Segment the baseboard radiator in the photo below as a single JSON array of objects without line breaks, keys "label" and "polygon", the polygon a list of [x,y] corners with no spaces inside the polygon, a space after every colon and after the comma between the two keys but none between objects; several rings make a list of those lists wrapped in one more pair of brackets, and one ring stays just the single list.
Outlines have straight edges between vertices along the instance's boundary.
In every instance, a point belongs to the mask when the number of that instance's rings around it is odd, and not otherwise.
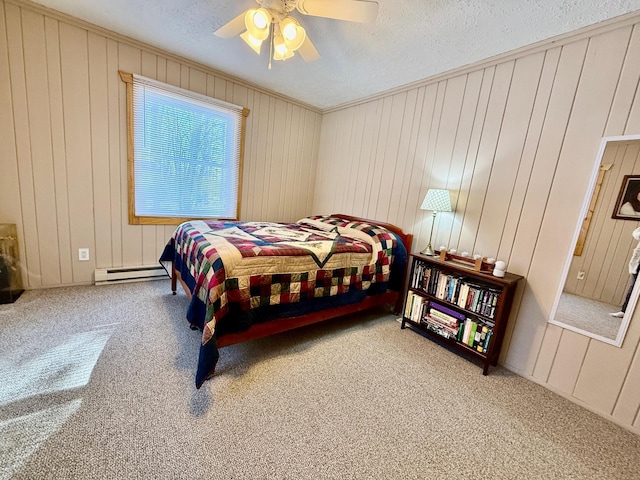
[{"label": "baseboard radiator", "polygon": [[118,267],[95,270],[95,284],[100,285],[143,281],[164,278],[168,277],[167,271],[160,265],[155,266]]}]

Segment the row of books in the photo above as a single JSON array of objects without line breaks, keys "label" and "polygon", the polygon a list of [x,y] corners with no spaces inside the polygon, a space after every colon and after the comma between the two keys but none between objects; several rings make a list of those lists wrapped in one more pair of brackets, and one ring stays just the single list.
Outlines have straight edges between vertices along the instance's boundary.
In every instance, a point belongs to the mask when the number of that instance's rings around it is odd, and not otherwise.
[{"label": "row of books", "polygon": [[481,353],[486,353],[488,348],[493,330],[493,323],[467,317],[463,314],[437,302],[431,301],[413,292],[408,292],[405,306],[404,317],[414,322],[421,324],[430,330],[446,338],[455,340],[468,346]]},{"label": "row of books", "polygon": [[500,293],[500,289],[493,288],[471,282],[467,278],[443,272],[440,268],[433,266],[421,261],[415,261],[410,287],[422,290],[437,298],[454,304],[464,309],[492,319],[495,317],[496,308]]}]

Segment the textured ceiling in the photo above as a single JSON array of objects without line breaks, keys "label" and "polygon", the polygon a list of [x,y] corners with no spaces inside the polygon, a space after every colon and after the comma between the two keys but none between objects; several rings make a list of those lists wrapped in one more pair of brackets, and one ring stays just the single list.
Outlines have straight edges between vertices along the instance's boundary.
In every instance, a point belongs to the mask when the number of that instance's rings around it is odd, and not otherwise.
[{"label": "textured ceiling", "polygon": [[215,30],[245,10],[256,5],[254,0],[36,0],[40,4],[209,66],[215,69],[321,109],[327,109],[462,66],[548,38],[640,9],[640,0],[379,0],[379,13],[375,24],[366,25],[293,13],[305,29],[322,56],[319,60],[306,64],[298,55],[284,62],[275,62],[269,71],[267,49],[258,57],[240,38],[222,39],[212,35]]}]

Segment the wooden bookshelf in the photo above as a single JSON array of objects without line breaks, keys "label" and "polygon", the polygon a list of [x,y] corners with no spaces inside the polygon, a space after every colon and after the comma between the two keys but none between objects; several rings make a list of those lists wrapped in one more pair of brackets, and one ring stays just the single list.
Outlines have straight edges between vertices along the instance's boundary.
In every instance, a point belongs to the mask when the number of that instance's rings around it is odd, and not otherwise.
[{"label": "wooden bookshelf", "polygon": [[468,358],[475,360],[483,366],[483,374],[487,376],[490,365],[497,365],[510,312],[517,285],[524,277],[506,272],[503,278],[493,276],[482,260],[476,262],[452,257],[445,254],[435,257],[412,254],[401,328],[410,328]]}]

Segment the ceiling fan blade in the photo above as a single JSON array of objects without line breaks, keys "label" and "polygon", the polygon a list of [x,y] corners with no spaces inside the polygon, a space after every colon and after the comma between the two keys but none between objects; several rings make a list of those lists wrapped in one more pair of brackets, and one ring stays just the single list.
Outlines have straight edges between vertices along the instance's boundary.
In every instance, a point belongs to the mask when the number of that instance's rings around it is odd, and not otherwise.
[{"label": "ceiling fan blade", "polygon": [[224,25],[214,32],[214,36],[215,35],[222,38],[230,38],[241,33],[242,31],[246,30],[245,21],[245,16],[246,12],[243,12],[233,19]]},{"label": "ceiling fan blade", "polygon": [[379,6],[376,1],[366,0],[298,0],[296,7],[302,14],[363,23],[373,23],[377,16]]},{"label": "ceiling fan blade", "polygon": [[302,44],[297,51],[305,62],[311,62],[317,60],[320,56],[320,55],[316,48],[311,41],[308,36],[307,36]]}]

